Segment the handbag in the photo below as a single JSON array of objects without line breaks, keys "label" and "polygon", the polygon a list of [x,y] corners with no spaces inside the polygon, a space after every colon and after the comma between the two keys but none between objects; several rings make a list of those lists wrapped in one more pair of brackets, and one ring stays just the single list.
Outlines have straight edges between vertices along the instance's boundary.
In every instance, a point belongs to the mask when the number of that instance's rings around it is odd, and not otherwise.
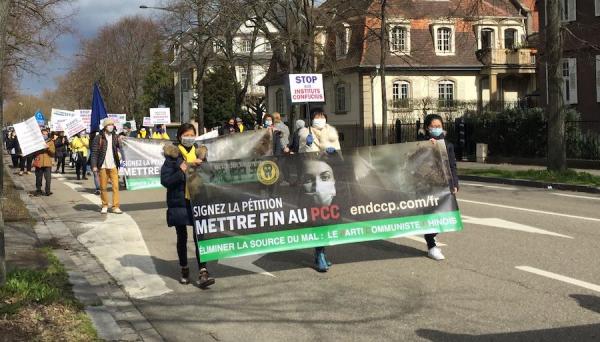
[{"label": "handbag", "polygon": [[37,155],[33,160],[32,162],[32,166],[37,169],[38,169],[42,167],[41,162],[41,155]]}]

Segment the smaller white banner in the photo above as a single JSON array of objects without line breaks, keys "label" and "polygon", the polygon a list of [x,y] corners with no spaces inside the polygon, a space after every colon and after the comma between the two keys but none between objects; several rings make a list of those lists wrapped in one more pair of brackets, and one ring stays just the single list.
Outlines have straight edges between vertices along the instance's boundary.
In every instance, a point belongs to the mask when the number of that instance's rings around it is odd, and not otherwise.
[{"label": "smaller white banner", "polygon": [[47,148],[47,146],[38,123],[35,117],[31,117],[31,118],[23,122],[14,125],[14,129],[23,155],[28,155],[37,151],[42,150]]},{"label": "smaller white banner", "polygon": [[71,119],[62,123],[64,129],[65,135],[66,135],[68,139],[70,139],[77,134],[81,132],[86,130],[86,127],[83,121],[80,117],[75,117]]},{"label": "smaller white banner", "polygon": [[152,126],[152,122],[150,117],[145,117],[143,118],[143,122],[142,126],[145,127],[150,127]]},{"label": "smaller white banner", "polygon": [[88,110],[86,109],[84,110],[80,109],[74,111],[78,117],[79,116],[82,120],[83,122],[86,127],[86,132],[90,133],[91,121],[91,116],[92,110]]},{"label": "smaller white banner", "polygon": [[325,102],[325,95],[323,83],[323,78],[322,74],[289,74],[290,90],[290,95],[292,104],[293,103]]},{"label": "smaller white banner", "polygon": [[170,108],[150,108],[150,112],[151,124],[154,125],[165,124],[169,124],[171,123],[170,116]]}]

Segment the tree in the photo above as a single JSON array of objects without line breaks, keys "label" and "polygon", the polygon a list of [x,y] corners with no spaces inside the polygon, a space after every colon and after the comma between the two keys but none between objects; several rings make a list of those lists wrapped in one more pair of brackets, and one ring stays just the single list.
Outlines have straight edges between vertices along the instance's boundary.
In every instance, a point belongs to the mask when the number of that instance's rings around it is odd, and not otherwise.
[{"label": "tree", "polygon": [[[143,94],[141,98],[141,108],[154,108],[163,105],[166,107],[172,108],[174,101],[174,97],[172,71],[171,71],[166,62],[165,56],[161,48],[160,44],[156,44],[150,65],[143,81]],[[139,117],[135,119],[141,121],[143,117]]]},{"label": "tree", "polygon": [[221,125],[225,121],[235,115],[236,105],[236,100],[233,94],[239,91],[239,85],[230,77],[231,73],[228,66],[219,66],[208,72],[204,80],[204,103],[206,104],[205,111],[205,117],[206,127],[209,128]]},{"label": "tree", "polygon": [[[0,0],[0,127],[3,127],[2,113],[3,101],[2,90],[4,75],[4,68],[6,61],[6,38],[9,4],[9,0]],[[0,234],[0,286],[4,286],[6,279],[5,246],[4,235],[4,224],[2,212],[3,208],[2,198],[4,193],[3,189],[4,185],[3,176],[4,168],[3,157],[3,153],[0,153]],[[4,146],[3,139],[3,133],[0,136],[0,146]]]}]

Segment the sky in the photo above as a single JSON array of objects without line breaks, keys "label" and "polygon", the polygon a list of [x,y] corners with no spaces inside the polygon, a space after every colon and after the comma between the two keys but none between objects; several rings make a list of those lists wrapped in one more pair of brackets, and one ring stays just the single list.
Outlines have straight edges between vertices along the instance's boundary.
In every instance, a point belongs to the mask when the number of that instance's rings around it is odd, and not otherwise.
[{"label": "sky", "polygon": [[51,61],[37,61],[38,68],[42,76],[27,74],[23,76],[20,82],[20,89],[22,93],[27,94],[40,95],[46,89],[55,89],[55,77],[66,73],[75,58],[79,48],[81,39],[88,39],[95,36],[99,29],[104,26],[115,22],[124,17],[138,14],[145,15],[156,15],[155,11],[147,9],[139,9],[139,5],[157,6],[160,1],[152,0],[77,0],[70,6],[64,9],[75,13],[72,19],[72,25],[76,34],[62,36],[58,42],[58,54],[52,57]]}]

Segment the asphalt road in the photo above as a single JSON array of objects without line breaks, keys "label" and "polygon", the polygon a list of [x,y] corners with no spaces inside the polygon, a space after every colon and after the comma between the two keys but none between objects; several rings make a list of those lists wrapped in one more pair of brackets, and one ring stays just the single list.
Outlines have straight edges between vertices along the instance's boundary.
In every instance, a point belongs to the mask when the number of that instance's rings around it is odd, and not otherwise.
[{"label": "asphalt road", "polygon": [[[328,248],[328,255],[335,264],[328,273],[322,274],[312,270],[312,250],[303,250],[230,260],[220,264],[208,264],[218,282],[209,290],[178,284],[179,270],[175,247],[175,232],[165,226],[165,191],[122,191],[122,208],[127,215],[101,217],[95,196],[87,192],[92,182],[81,183],[68,176],[55,178],[52,197],[45,199],[86,246],[91,250],[132,297],[140,310],[163,337],[170,341],[456,341],[600,341],[600,196],[489,184],[463,183],[458,198],[465,225],[464,232],[440,235],[447,260],[439,262],[427,259],[425,242],[406,238],[339,246]],[[191,238],[189,248],[190,265],[194,265]]]}]

